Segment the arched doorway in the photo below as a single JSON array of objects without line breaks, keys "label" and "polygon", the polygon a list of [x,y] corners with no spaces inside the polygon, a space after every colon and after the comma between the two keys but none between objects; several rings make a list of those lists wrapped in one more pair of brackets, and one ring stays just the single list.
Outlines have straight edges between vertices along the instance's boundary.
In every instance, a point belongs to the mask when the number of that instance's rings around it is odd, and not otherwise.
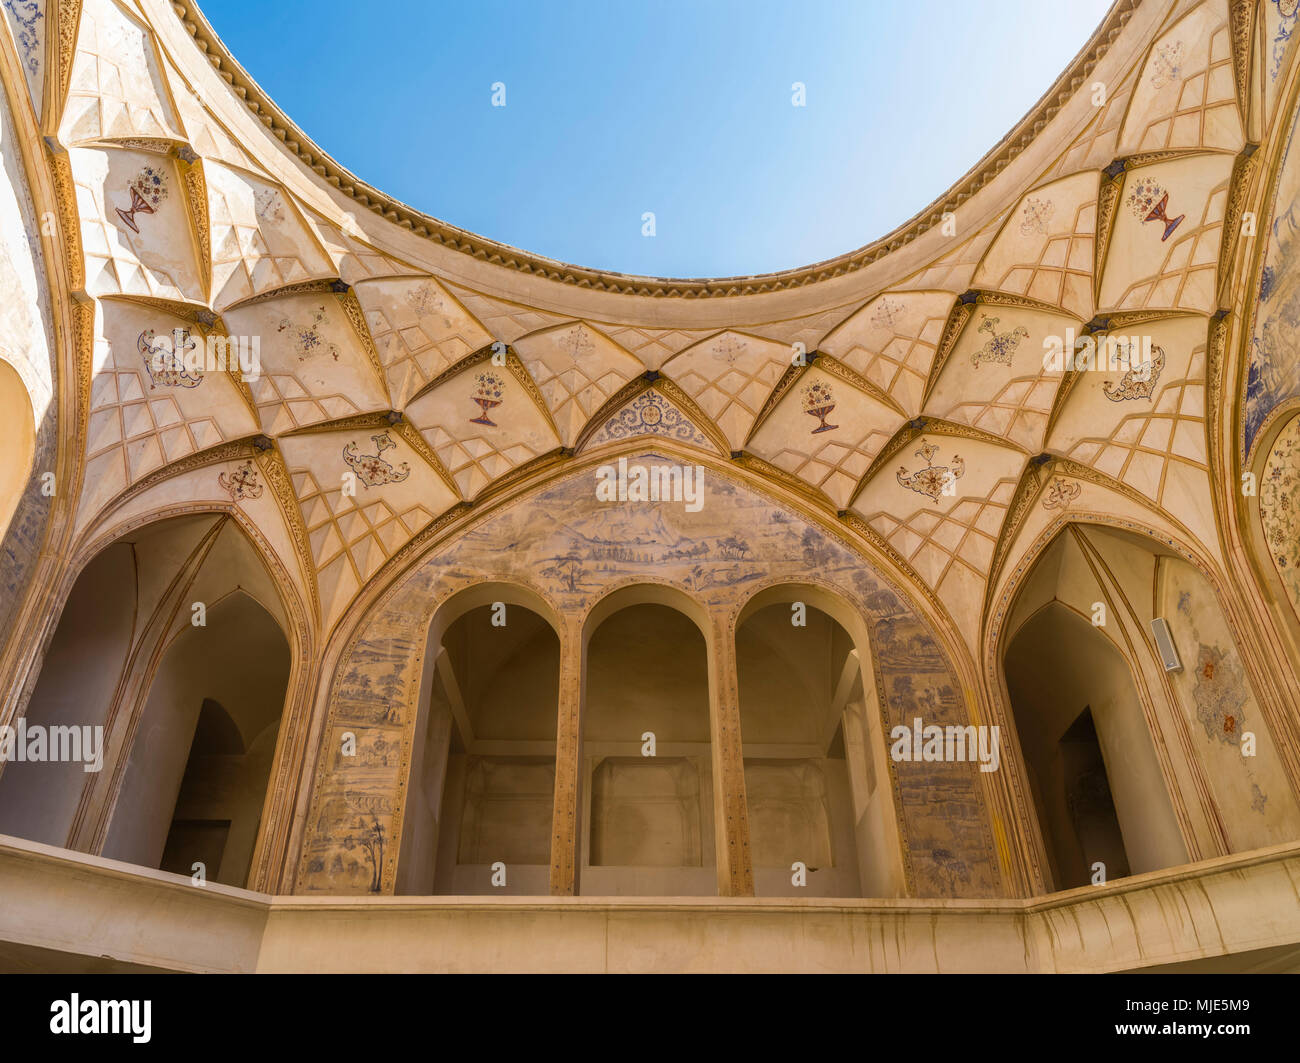
[{"label": "arched doorway", "polygon": [[560,646],[554,626],[515,589],[486,585],[452,599],[440,609],[431,628],[397,881],[397,893],[414,895],[547,895],[554,797]]},{"label": "arched doorway", "polygon": [[[862,753],[863,671],[851,636],[833,619],[805,601],[771,603],[748,614],[736,629],[736,650],[751,856],[757,895],[860,897],[855,792],[863,812],[875,780],[874,765]],[[793,876],[799,872],[803,881],[796,887]],[[859,718],[845,721],[850,712]]]},{"label": "arched doorway", "polygon": [[1010,643],[1005,658],[1006,676],[1019,739],[1050,861],[1054,888],[1067,889],[1092,883],[1099,863],[1105,881],[1183,861],[1177,828],[1130,669],[1120,652],[1086,620],[1059,601],[1053,601],[1025,622]]},{"label": "arched doorway", "polygon": [[[746,602],[736,621],[736,652],[751,842],[756,890],[759,895],[900,897],[907,894],[898,804],[880,702],[872,644],[862,612],[835,593],[818,585],[787,583],[761,589]],[[812,860],[792,850],[810,846],[811,838],[796,845],[791,825],[802,822],[805,832],[825,816],[823,852]],[[797,859],[809,869],[804,887],[793,886],[791,866]],[[822,808],[791,815],[794,803],[810,810],[814,797]],[[801,797],[795,801],[794,779]]]},{"label": "arched doorway", "polygon": [[711,896],[718,892],[710,719],[710,682],[707,643],[693,602],[663,587],[629,587],[601,601],[589,616],[586,633],[585,694],[582,712],[584,795],[581,892],[588,895]]},{"label": "arched doorway", "polygon": [[126,534],[104,548],[82,569],[68,596],[24,716],[17,725],[31,747],[32,736],[63,738],[61,755],[80,742],[81,757],[57,756],[11,760],[0,774],[0,832],[190,875],[201,862],[205,879],[244,886],[259,828],[289,678],[290,658],[283,601],[257,550],[234,520],[218,513],[164,519]]},{"label": "arched doorway", "polygon": [[1300,812],[1217,593],[1207,576],[1192,562],[1157,540],[1098,525],[1071,524],[1063,528],[1032,564],[1008,615],[1002,661],[1028,782],[1033,794],[1055,889],[1097,881],[1096,864],[1104,865],[1107,879],[1294,839],[1300,832]]},{"label": "arched doorway", "polygon": [[246,882],[260,822],[289,677],[290,657],[287,641],[272,616],[251,596],[238,590],[208,608],[205,626],[183,628],[167,647],[152,684],[134,736],[102,852],[105,856],[185,875],[202,870],[207,879],[241,887]]}]

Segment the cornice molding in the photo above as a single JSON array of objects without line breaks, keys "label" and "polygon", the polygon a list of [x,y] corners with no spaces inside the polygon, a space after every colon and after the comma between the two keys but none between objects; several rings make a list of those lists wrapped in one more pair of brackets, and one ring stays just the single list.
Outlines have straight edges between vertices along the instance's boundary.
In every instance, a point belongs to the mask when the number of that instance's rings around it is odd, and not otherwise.
[{"label": "cornice molding", "polygon": [[183,26],[216,71],[265,127],[320,178],[373,213],[434,243],[519,272],[594,290],[659,298],[709,298],[768,293],[796,288],[858,271],[917,239],[990,183],[1026,149],[1077,92],[1123,30],[1143,0],[1118,0],[1081,52],[1028,114],[970,171],[929,207],[881,239],[844,255],[807,266],[769,274],[711,279],[660,278],[594,270],[541,257],[482,237],[439,221],[373,188],[329,156],[280,109],[237,62],[195,3],[175,1],[171,5]]}]

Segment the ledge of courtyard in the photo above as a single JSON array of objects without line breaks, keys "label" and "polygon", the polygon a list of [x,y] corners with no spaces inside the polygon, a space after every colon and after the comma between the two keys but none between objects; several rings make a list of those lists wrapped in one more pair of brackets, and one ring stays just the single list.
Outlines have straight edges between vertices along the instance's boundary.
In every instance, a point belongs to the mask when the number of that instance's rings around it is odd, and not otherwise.
[{"label": "ledge of courtyard", "polygon": [[0,839],[0,971],[153,971],[298,973],[663,972],[1093,973],[1151,970],[1300,970],[1300,841],[1027,899],[415,896],[268,895],[218,884],[193,885],[189,878],[7,836]]}]

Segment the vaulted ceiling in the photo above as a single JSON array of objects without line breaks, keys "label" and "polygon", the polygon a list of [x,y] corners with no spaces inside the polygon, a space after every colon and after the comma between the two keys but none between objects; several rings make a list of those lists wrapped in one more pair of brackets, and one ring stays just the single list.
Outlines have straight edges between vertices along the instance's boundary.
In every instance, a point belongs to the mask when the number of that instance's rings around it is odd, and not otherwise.
[{"label": "vaulted ceiling", "polygon": [[[72,188],[82,285],[94,304],[94,349],[77,530],[84,535],[151,508],[212,499],[241,505],[307,585],[327,628],[394,554],[442,514],[484,497],[512,476],[644,435],[745,466],[880,540],[964,625],[976,626],[1013,500],[1028,469],[1063,461],[1140,500],[1195,539],[1213,540],[1206,421],[1206,341],[1225,281],[1225,232],[1238,224],[1231,197],[1253,157],[1249,131],[1269,123],[1289,42],[1269,21],[1278,5],[1208,0],[1122,0],[1039,107],[940,201],[882,241],[829,262],[761,277],[686,282],[601,273],[546,260],[460,231],[386,198],[331,161],[266,100],[190,3],[84,0],[69,55],[65,95],[30,77],[34,104],[52,134],[53,163]],[[1150,336],[1150,354],[1107,372],[1070,370],[1043,357],[1070,336]],[[216,335],[257,350],[261,374],[182,369],[150,358],[171,335],[197,347]]]}]

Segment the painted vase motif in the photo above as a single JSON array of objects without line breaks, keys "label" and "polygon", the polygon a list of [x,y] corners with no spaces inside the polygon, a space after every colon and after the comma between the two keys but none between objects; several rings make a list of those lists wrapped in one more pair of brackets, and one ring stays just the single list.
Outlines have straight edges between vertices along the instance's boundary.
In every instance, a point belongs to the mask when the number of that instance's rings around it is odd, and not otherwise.
[{"label": "painted vase motif", "polygon": [[1166,212],[1170,194],[1158,184],[1148,179],[1140,179],[1128,199],[1128,203],[1136,217],[1144,223],[1152,221],[1163,222],[1165,225],[1161,240],[1166,241],[1186,216],[1182,214],[1170,220]]},{"label": "painted vase motif", "polygon": [[502,403],[503,399],[504,384],[500,377],[491,372],[485,372],[478,375],[476,379],[477,391],[472,397],[473,401],[481,407],[481,416],[469,419],[473,423],[493,427],[497,427],[496,423],[490,419],[489,414],[491,410]]},{"label": "painted vase motif", "polygon": [[128,186],[131,196],[131,205],[128,211],[117,207],[117,215],[133,232],[140,233],[135,217],[136,213],[153,214],[167,197],[167,188],[165,174],[160,170],[145,165]]},{"label": "painted vase motif", "polygon": [[826,418],[836,406],[831,389],[827,383],[815,381],[802,388],[804,412],[818,419],[820,425],[813,429],[810,434],[817,434],[836,429],[838,425],[826,423]]}]

